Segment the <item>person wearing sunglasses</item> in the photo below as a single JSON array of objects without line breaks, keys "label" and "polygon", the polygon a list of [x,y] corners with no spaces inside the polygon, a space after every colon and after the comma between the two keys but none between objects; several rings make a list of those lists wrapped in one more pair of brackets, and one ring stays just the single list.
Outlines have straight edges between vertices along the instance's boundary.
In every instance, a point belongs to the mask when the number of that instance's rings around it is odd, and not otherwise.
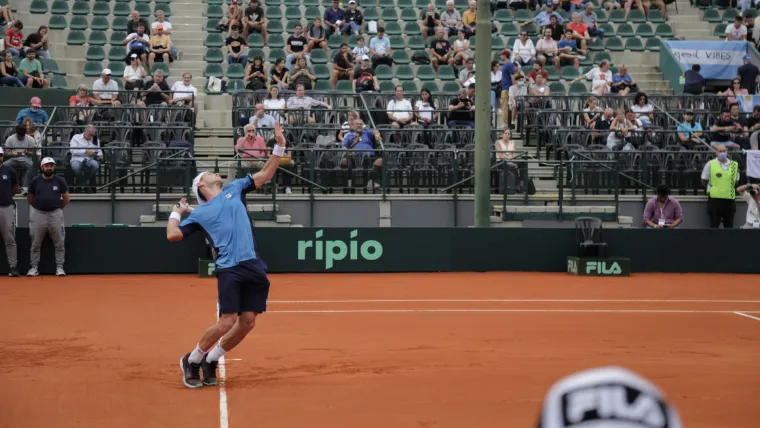
[{"label": "person wearing sunglasses", "polygon": [[741,87],[741,81],[739,77],[735,77],[731,82],[729,88],[724,91],[718,93],[718,95],[723,96],[728,96],[727,100],[727,105],[737,103],[737,98],[743,96],[749,95],[749,92]]}]

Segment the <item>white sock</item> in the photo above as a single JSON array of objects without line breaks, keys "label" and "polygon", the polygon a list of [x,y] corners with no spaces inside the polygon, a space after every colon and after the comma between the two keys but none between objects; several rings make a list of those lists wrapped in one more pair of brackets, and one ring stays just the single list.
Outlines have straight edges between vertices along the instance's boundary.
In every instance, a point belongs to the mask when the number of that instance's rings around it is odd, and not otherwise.
[{"label": "white sock", "polygon": [[189,360],[190,363],[199,364],[203,358],[203,357],[206,353],[207,352],[203,352],[200,348],[198,344],[195,348],[190,355]]},{"label": "white sock", "polygon": [[207,361],[210,362],[218,361],[225,353],[226,351],[221,347],[221,343],[219,343],[208,353],[207,357]]}]

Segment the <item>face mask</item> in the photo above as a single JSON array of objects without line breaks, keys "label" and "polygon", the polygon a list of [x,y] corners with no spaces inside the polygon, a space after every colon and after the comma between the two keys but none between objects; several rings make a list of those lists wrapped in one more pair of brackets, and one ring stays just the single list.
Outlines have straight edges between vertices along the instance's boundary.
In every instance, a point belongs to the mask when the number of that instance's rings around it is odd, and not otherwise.
[{"label": "face mask", "polygon": [[519,83],[518,81],[518,86],[519,86],[521,87],[525,85],[525,83],[521,81]]},{"label": "face mask", "polygon": [[35,107],[31,107],[31,111],[35,112],[39,110],[39,108]]},{"label": "face mask", "polygon": [[44,170],[43,173],[43,175],[47,177],[51,177],[54,173],[54,171],[50,170]]},{"label": "face mask", "polygon": [[726,152],[722,152],[718,154],[718,159],[722,161],[726,160],[727,158],[727,154]]}]

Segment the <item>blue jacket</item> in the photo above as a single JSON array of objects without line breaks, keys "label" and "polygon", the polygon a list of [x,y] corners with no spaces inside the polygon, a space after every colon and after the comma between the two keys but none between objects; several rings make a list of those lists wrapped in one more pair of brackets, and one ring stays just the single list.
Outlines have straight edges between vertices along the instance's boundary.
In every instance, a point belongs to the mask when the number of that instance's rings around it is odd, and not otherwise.
[{"label": "blue jacket", "polygon": [[31,108],[25,108],[19,112],[16,119],[16,123],[19,124],[26,118],[32,118],[33,122],[36,124],[48,123],[49,118],[48,114],[42,109],[38,109],[35,113]]},{"label": "blue jacket", "polygon": [[337,20],[345,21],[344,17],[344,13],[343,9],[333,10],[331,6],[330,8],[326,9],[324,15],[324,20],[331,24],[335,24]]}]

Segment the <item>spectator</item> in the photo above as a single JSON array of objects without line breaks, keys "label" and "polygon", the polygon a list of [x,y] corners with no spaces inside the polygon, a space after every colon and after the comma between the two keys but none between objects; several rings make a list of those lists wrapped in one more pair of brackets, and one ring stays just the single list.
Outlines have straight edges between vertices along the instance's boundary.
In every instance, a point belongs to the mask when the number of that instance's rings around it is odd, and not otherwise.
[{"label": "spectator", "polygon": [[529,6],[529,0],[508,0],[508,4],[510,8],[516,10],[527,9]]},{"label": "spectator", "polygon": [[414,115],[419,125],[425,128],[429,127],[430,125],[438,120],[438,113],[431,93],[427,88],[423,88],[420,93],[420,99],[416,101],[414,108]]},{"label": "spectator", "polygon": [[121,104],[118,98],[119,87],[116,81],[111,78],[112,74],[111,70],[106,68],[102,70],[101,77],[93,83],[93,99],[95,99],[98,104],[105,105],[120,106]]},{"label": "spectator", "polygon": [[145,19],[140,17],[140,13],[136,10],[133,10],[130,15],[130,19],[128,21],[126,30],[128,34],[137,33],[138,28],[141,24],[144,29],[151,28],[148,21]]},{"label": "spectator", "polygon": [[[282,183],[284,187],[284,193],[288,195],[292,194],[291,185],[295,170],[295,166],[292,157],[292,151],[288,150],[280,159],[278,165],[279,169],[285,169],[291,172],[282,174]],[[275,138],[270,138],[267,142],[267,147],[271,149],[277,144]],[[292,143],[286,141],[286,148],[291,149],[292,147]]]},{"label": "spectator", "polygon": [[758,150],[758,137],[760,134],[760,116],[760,105],[754,105],[752,115],[747,119],[746,124],[747,130],[750,135],[750,142],[751,150]]},{"label": "spectator", "polygon": [[363,120],[358,119],[354,121],[354,128],[345,136],[341,146],[350,150],[367,150],[363,152],[355,151],[347,152],[345,156],[341,161],[341,167],[346,168],[353,167],[357,164],[366,170],[372,165],[373,171],[371,175],[372,179],[369,183],[369,187],[372,187],[375,183],[379,182],[379,175],[382,164],[382,159],[376,158],[374,148],[381,143],[381,134],[376,130],[365,129]]},{"label": "spectator", "polygon": [[158,24],[155,28],[155,34],[151,37],[149,42],[150,44],[149,67],[151,70],[155,61],[166,63],[172,62],[173,58],[171,52],[172,45],[169,37],[163,33],[163,24]]},{"label": "spectator", "polygon": [[246,88],[250,90],[259,90],[266,89],[267,75],[264,66],[264,62],[262,56],[256,56],[246,67],[244,79],[244,83],[246,84]]},{"label": "spectator", "polygon": [[395,98],[387,104],[387,113],[388,119],[392,127],[397,129],[402,128],[412,123],[413,115],[414,110],[410,101],[404,98],[404,91],[401,85],[395,86]]},{"label": "spectator", "polygon": [[536,48],[537,60],[536,65],[540,64],[541,66],[545,66],[547,64],[555,64],[555,58],[557,58],[558,52],[558,46],[556,41],[552,37],[552,32],[551,28],[543,28],[543,38],[537,41]]},{"label": "spectator", "polygon": [[678,125],[677,130],[678,134],[677,134],[682,146],[688,149],[692,149],[697,145],[701,144],[700,140],[703,134],[703,130],[701,124],[695,120],[694,114],[691,109],[686,109],[683,114],[683,122]]},{"label": "spectator", "polygon": [[592,124],[591,129],[594,130],[593,135],[595,144],[603,144],[608,138],[609,132],[604,132],[610,130],[612,125],[614,121],[614,113],[613,109],[608,107],[604,109],[602,116],[600,117]]},{"label": "spectator", "polygon": [[470,41],[465,38],[465,31],[460,29],[457,34],[457,38],[453,44],[453,55],[456,65],[464,64],[468,58],[474,58],[473,54],[470,48]]},{"label": "spectator", "polygon": [[353,56],[357,65],[361,64],[361,58],[365,56],[369,56],[370,52],[369,47],[365,46],[365,42],[363,37],[359,36],[356,41],[357,45],[353,50],[352,53]]},{"label": "spectator", "polygon": [[[490,97],[491,101],[492,109],[496,109],[500,105],[501,87],[502,77],[501,66],[499,62],[495,60],[491,62],[490,84]],[[497,99],[499,102],[497,105]]]},{"label": "spectator", "polygon": [[340,0],[332,0],[332,6],[324,11],[324,18],[326,29],[326,36],[328,37],[335,33],[341,34],[341,28],[344,23],[346,23],[345,12],[340,7]]},{"label": "spectator", "polygon": [[370,60],[368,56],[364,55],[360,64],[354,68],[352,84],[353,90],[356,93],[367,91],[372,91],[379,92],[380,90],[378,81],[375,74],[374,69],[370,67]]},{"label": "spectator", "polygon": [[612,76],[612,82],[610,86],[610,91],[617,94],[622,96],[626,96],[632,91],[637,91],[637,85],[633,82],[631,77],[628,73],[627,67],[625,65],[621,65],[617,73]]},{"label": "spectator", "polygon": [[21,52],[23,52],[23,22],[19,20],[13,22],[13,25],[5,32],[5,49],[10,52],[15,56],[21,56]]},{"label": "spectator", "polygon": [[[551,90],[546,84],[546,80],[542,74],[536,74],[533,80],[534,83],[530,84],[529,89],[529,95],[532,96],[544,97],[551,94]],[[546,103],[542,103],[544,108],[548,108]]]},{"label": "spectator", "polygon": [[631,109],[635,114],[637,119],[642,123],[644,127],[648,127],[652,126],[653,122],[653,113],[654,107],[648,102],[648,96],[643,92],[638,92],[634,99],[634,103],[631,107]]},{"label": "spectator", "polygon": [[137,26],[136,32],[129,34],[122,44],[127,47],[128,55],[130,58],[133,53],[139,56],[142,63],[147,63],[147,55],[149,51],[150,40],[147,34],[145,34],[145,30],[146,26],[139,24]]},{"label": "spectator", "polygon": [[287,70],[291,70],[294,59],[299,56],[305,56],[310,67],[311,65],[311,61],[309,53],[310,49],[309,41],[302,33],[302,28],[299,24],[294,27],[294,35],[289,37],[286,42],[285,49],[287,54],[284,65]]},{"label": "spectator", "polygon": [[738,187],[736,189],[740,196],[747,204],[746,220],[743,229],[760,229],[760,185],[756,184],[757,183],[751,184],[748,183]]},{"label": "spectator", "polygon": [[474,79],[475,68],[474,65],[474,58],[468,58],[465,63],[465,68],[460,69],[457,81],[462,87],[466,87],[469,80]]},{"label": "spectator", "polygon": [[668,16],[667,9],[666,5],[663,0],[627,0],[624,6],[624,21],[627,21],[629,13],[635,3],[636,8],[642,11],[644,15],[648,15],[653,3],[659,11],[660,10],[665,20],[668,20]]},{"label": "spectator", "polygon": [[445,30],[441,28],[436,31],[436,38],[431,42],[429,47],[431,56],[431,62],[433,69],[437,73],[440,64],[447,65],[454,67],[455,63],[451,46],[445,35]]},{"label": "spectator", "polygon": [[604,38],[604,30],[598,27],[598,21],[597,14],[593,10],[594,4],[590,2],[585,4],[585,11],[581,15],[581,20],[584,25],[586,25],[588,33],[592,40],[596,38]]},{"label": "spectator", "polygon": [[594,124],[602,115],[604,109],[599,106],[597,98],[592,96],[587,100],[586,105],[583,111],[583,117],[586,128],[592,129]]},{"label": "spectator", "polygon": [[345,137],[344,133],[345,134],[351,131],[354,127],[354,122],[359,119],[359,115],[356,111],[351,110],[348,113],[347,121],[344,122],[341,127],[337,134],[337,142],[341,143]]},{"label": "spectator", "polygon": [[326,39],[326,33],[324,28],[322,27],[320,18],[316,17],[313,24],[309,29],[306,35],[308,42],[307,49],[309,52],[316,48],[322,48],[326,52],[328,52],[328,45]]},{"label": "spectator", "polygon": [[577,48],[577,44],[575,40],[573,40],[573,31],[569,29],[565,33],[565,38],[558,43],[558,49],[559,55],[555,57],[554,64],[558,73],[561,72],[561,66],[571,65],[579,70],[581,54],[585,56],[585,51]]},{"label": "spectator", "polygon": [[747,29],[743,22],[744,21],[742,16],[739,15],[735,17],[733,25],[728,25],[725,30],[726,40],[729,41],[745,41],[747,38]]},{"label": "spectator", "polygon": [[154,72],[154,78],[146,83],[143,88],[142,99],[137,101],[137,104],[141,106],[166,105],[170,102],[171,98],[170,88],[165,80],[164,74],[162,70],[159,69]]},{"label": "spectator", "polygon": [[568,30],[572,30],[572,40],[575,40],[581,51],[587,51],[587,44],[591,37],[589,33],[588,28],[581,20],[581,14],[577,12],[572,14],[572,22],[568,23],[566,27],[566,34]]},{"label": "spectator", "polygon": [[461,89],[458,93],[457,97],[450,100],[448,108],[449,114],[447,126],[451,127],[463,125],[470,127],[474,127],[474,106],[470,98],[466,89]]},{"label": "spectator", "polygon": [[535,61],[536,49],[531,39],[528,38],[528,34],[526,30],[521,30],[519,38],[515,40],[512,50],[513,57],[512,55],[511,61],[521,66],[533,65],[534,61]]},{"label": "spectator", "polygon": [[[305,89],[303,85],[297,85],[296,90],[296,95],[289,98],[286,103],[288,112],[288,117],[291,123],[301,123],[306,120],[310,123],[315,123],[315,119],[311,115],[311,108],[316,107],[322,107],[328,109],[332,108],[326,103],[304,95]],[[298,110],[302,114],[293,114],[293,110]]]},{"label": "spectator", "polygon": [[255,105],[255,111],[254,115],[250,117],[249,124],[254,125],[256,129],[266,129],[273,130],[277,121],[274,117],[266,112],[266,107],[263,103],[259,103]]},{"label": "spectator", "polygon": [[244,127],[244,136],[239,137],[235,145],[235,149],[237,153],[241,158],[246,160],[242,165],[249,168],[262,168],[268,155],[266,148],[266,143],[262,136],[256,134],[256,126],[252,124],[249,124]]},{"label": "spectator", "polygon": [[420,26],[421,30],[421,34],[424,40],[427,40],[429,34],[435,34],[438,27],[441,26],[441,15],[437,12],[434,3],[429,3],[427,9],[427,10],[423,13]]},{"label": "spectator", "polygon": [[530,84],[534,83],[538,75],[542,76],[545,81],[549,79],[549,74],[540,63],[536,63],[533,68],[528,74],[527,78],[527,82]]},{"label": "spectator", "polygon": [[9,49],[2,52],[3,61],[0,65],[0,85],[4,86],[19,87],[25,87],[23,81],[17,77],[18,70],[13,60],[13,54]]},{"label": "spectator", "polygon": [[634,148],[630,138],[632,133],[643,130],[643,125],[640,120],[635,117],[633,111],[628,110],[618,110],[617,114],[610,126],[611,131],[607,137],[607,147],[613,150],[631,150]]},{"label": "spectator", "polygon": [[37,153],[38,157],[41,153],[40,149],[42,146],[42,137],[39,131],[35,130],[35,125],[31,118],[25,118],[22,122],[26,130],[26,136],[30,137],[34,140],[35,146],[38,148]]},{"label": "spectator", "polygon": [[[171,39],[172,33],[173,32],[171,23],[165,19],[165,15],[164,10],[158,9],[155,11],[156,21],[151,24],[151,35],[155,35],[158,34],[157,28],[160,24],[162,27],[162,32],[169,40],[170,52],[172,59],[181,59],[182,52],[178,50]],[[237,8],[238,12],[241,9]]]},{"label": "spectator", "polygon": [[549,16],[550,24],[543,29],[549,28],[551,31],[551,38],[557,42],[563,41],[565,33],[565,29],[562,24],[559,23],[557,14],[553,14]]},{"label": "spectator", "polygon": [[225,43],[228,51],[227,59],[228,65],[234,63],[247,64],[247,54],[244,50],[244,47],[247,47],[247,40],[238,33],[240,29],[236,26],[231,27],[231,35],[227,38]]},{"label": "spectator", "polygon": [[757,47],[760,40],[760,26],[755,26],[753,13],[748,11],[744,13],[745,21],[745,26],[747,27],[748,35],[747,39],[753,46]]},{"label": "spectator", "polygon": [[32,97],[30,100],[30,107],[20,110],[16,118],[16,123],[19,124],[26,118],[31,118],[35,124],[45,125],[48,121],[49,117],[47,113],[42,107],[41,99],[38,97]]},{"label": "spectator", "polygon": [[528,90],[524,80],[524,76],[521,74],[515,75],[515,84],[510,87],[508,92],[509,96],[508,102],[512,114],[509,128],[514,129],[518,111],[522,109],[524,101],[528,94]]},{"label": "spectator", "polygon": [[739,77],[737,77],[732,79],[730,87],[724,91],[718,92],[718,95],[725,96],[729,97],[726,99],[728,106],[737,102],[737,97],[748,95],[749,93],[747,90],[741,87],[741,81]]},{"label": "spectator", "polygon": [[275,64],[270,71],[271,77],[270,85],[279,89],[282,89],[288,87],[289,74],[288,70],[285,66],[285,60],[281,58],[277,58],[275,61]]},{"label": "spectator", "polygon": [[22,59],[18,67],[19,70],[22,74],[21,80],[25,84],[27,88],[48,88],[49,82],[43,73],[41,62],[37,59],[36,52],[30,48],[26,53],[26,58]]},{"label": "spectator", "polygon": [[296,62],[296,65],[290,73],[290,89],[295,90],[297,86],[304,86],[305,89],[309,90],[313,89],[316,77],[307,65],[306,59],[303,57],[299,57]]},{"label": "spectator", "polygon": [[[97,103],[89,96],[89,90],[87,86],[82,84],[77,87],[77,93],[71,96],[69,100],[69,107],[90,107]],[[84,119],[84,115],[80,115],[80,119]]]},{"label": "spectator", "polygon": [[560,15],[553,11],[553,6],[551,2],[543,4],[541,12],[537,14],[530,20],[519,24],[520,27],[523,27],[529,24],[533,23],[540,28],[544,28],[550,25],[551,21],[549,17],[554,16],[557,23],[562,24],[564,20]]},{"label": "spectator", "polygon": [[237,24],[240,28],[244,28],[243,21],[243,11],[239,5],[238,0],[232,0],[227,10],[226,18],[222,19],[217,25],[217,29],[223,32],[226,32],[228,37],[232,26]]},{"label": "spectator", "polygon": [[691,69],[684,72],[684,81],[683,92],[688,94],[699,95],[703,93],[703,88],[705,84],[705,80],[701,74],[700,75],[701,68],[699,64],[694,64]]},{"label": "spectator", "polygon": [[707,204],[711,228],[719,228],[721,222],[726,229],[733,228],[735,210],[736,186],[740,179],[739,166],[737,162],[728,159],[727,149],[723,144],[716,147],[717,154],[716,159],[710,160],[704,167],[701,176],[702,185],[706,187],[708,198]]},{"label": "spectator", "polygon": [[671,190],[665,185],[660,185],[657,189],[657,195],[649,199],[645,207],[643,215],[644,225],[649,229],[661,229],[666,228],[670,229],[677,228],[683,222],[683,212],[680,204],[676,199],[669,196]]},{"label": "spectator", "polygon": [[580,76],[572,81],[573,83],[582,79],[585,78],[592,81],[592,88],[591,92],[596,95],[601,96],[609,93],[611,88],[611,83],[613,79],[612,73],[610,70],[610,64],[608,60],[603,60],[598,67],[594,67],[586,74]]},{"label": "spectator", "polygon": [[25,192],[36,172],[34,168],[32,159],[35,154],[35,150],[36,146],[33,137],[26,134],[26,126],[20,123],[16,127],[15,134],[11,135],[6,139],[4,147],[5,157],[6,161],[2,164],[15,170],[20,169],[24,170],[25,174],[23,182],[23,192]]},{"label": "spectator", "polygon": [[712,133],[711,142],[711,146],[717,150],[719,147],[728,147],[737,149],[741,148],[739,144],[733,141],[732,134],[734,132],[740,132],[742,129],[741,125],[730,119],[730,110],[726,109],[723,109],[718,120],[713,125],[711,128]]},{"label": "spectator", "polygon": [[277,85],[272,85],[267,96],[263,101],[264,106],[267,112],[269,112],[278,122],[282,123],[284,120],[283,116],[286,108],[286,102],[280,95],[280,90]]},{"label": "spectator", "polygon": [[15,21],[13,14],[11,5],[10,4],[6,4],[2,6],[0,6],[0,21],[4,21],[3,24],[5,25],[9,25]]},{"label": "spectator", "polygon": [[17,247],[15,239],[16,225],[16,206],[13,200],[14,195],[19,193],[19,187],[17,175],[14,169],[3,164],[4,156],[3,148],[0,146],[0,234],[4,243],[6,256],[9,268],[9,276],[14,277],[18,277],[19,273],[17,269]]},{"label": "spectator", "polygon": [[506,162],[506,169],[507,173],[515,178],[515,186],[517,190],[517,193],[521,193],[523,188],[523,176],[527,176],[527,164],[523,163],[518,166],[514,161],[520,154],[516,149],[514,141],[511,138],[511,131],[508,129],[503,129],[502,138],[495,141],[494,146],[494,151],[496,151],[496,158],[498,162]]},{"label": "spectator", "polygon": [[339,52],[334,56],[333,65],[333,69],[331,79],[331,84],[333,89],[337,89],[337,80],[351,80],[353,69],[354,59],[352,55],[349,51],[348,45],[342,42]]},{"label": "spectator", "polygon": [[340,34],[352,34],[359,36],[362,26],[363,20],[363,16],[361,12],[356,7],[356,0],[350,0],[348,4],[349,6],[347,11],[345,11],[345,22],[342,23],[340,29]]},{"label": "spectator", "polygon": [[738,68],[737,74],[740,80],[740,85],[742,89],[746,90],[748,94],[754,95],[756,92],[758,76],[760,72],[759,68],[751,62],[752,58],[749,54],[743,57],[744,64]]},{"label": "spectator", "polygon": [[616,10],[614,9],[619,9],[622,7],[619,1],[617,0],[603,0],[602,4],[603,8],[609,11]]},{"label": "spectator", "polygon": [[372,61],[372,66],[374,70],[378,65],[385,64],[392,68],[393,63],[390,40],[384,36],[385,31],[384,27],[378,27],[376,36],[371,39],[369,45]]},{"label": "spectator", "polygon": [[252,33],[259,33],[262,35],[263,45],[267,47],[267,28],[263,10],[259,4],[259,0],[251,0],[249,5],[246,9],[243,16],[243,38],[247,40],[248,36]]},{"label": "spectator", "polygon": [[462,18],[459,12],[455,9],[454,0],[446,0],[446,10],[440,15],[440,20],[444,28],[448,33],[449,36],[455,34],[458,29],[462,27]]},{"label": "spectator", "polygon": [[30,206],[30,234],[31,238],[30,259],[30,268],[26,276],[39,276],[40,249],[45,236],[49,234],[54,244],[57,276],[66,276],[63,266],[65,261],[65,223],[62,209],[66,207],[70,200],[67,183],[63,178],[55,174],[56,163],[54,159],[47,157],[41,161],[42,174],[35,177],[30,184],[27,196],[27,200]]},{"label": "spectator", "polygon": [[134,54],[129,55],[129,65],[124,70],[123,76],[124,90],[137,90],[141,89],[144,83],[144,79],[147,77],[147,73],[145,69],[142,65],[139,56],[133,53]]},{"label": "spectator", "polygon": [[186,71],[182,76],[182,81],[179,80],[174,83],[171,88],[172,94],[172,99],[171,101],[172,105],[182,106],[187,105],[192,105],[194,116],[197,122],[197,118],[199,110],[197,100],[197,88],[192,85],[192,74]]},{"label": "spectator", "polygon": [[24,43],[26,50],[32,50],[36,51],[38,55],[46,59],[50,59],[51,57],[48,51],[48,27],[43,25],[39,27],[37,32],[29,34],[27,38]]},{"label": "spectator", "polygon": [[75,177],[75,184],[86,189],[88,193],[94,193],[94,180],[100,166],[99,160],[102,160],[103,156],[102,151],[97,143],[96,136],[96,129],[93,124],[86,125],[82,134],[77,134],[73,136],[70,142],[70,149],[71,157],[70,166]]},{"label": "spectator", "polygon": [[502,73],[501,92],[501,99],[502,119],[505,124],[509,121],[508,116],[509,108],[508,110],[509,88],[512,86],[514,77],[519,73],[521,73],[509,59],[512,53],[507,49],[505,49],[500,52],[500,56],[502,64],[501,73]]},{"label": "spectator", "polygon": [[729,106],[730,113],[729,118],[740,126],[739,131],[731,135],[733,141],[738,144],[741,148],[746,149],[750,147],[750,143],[748,130],[746,126],[747,121],[741,113],[740,107],[738,103],[734,103]]},{"label": "spectator", "polygon": [[469,0],[469,9],[462,13],[462,26],[461,30],[464,30],[464,35],[468,38],[476,33],[476,29],[477,7],[477,0]]}]

